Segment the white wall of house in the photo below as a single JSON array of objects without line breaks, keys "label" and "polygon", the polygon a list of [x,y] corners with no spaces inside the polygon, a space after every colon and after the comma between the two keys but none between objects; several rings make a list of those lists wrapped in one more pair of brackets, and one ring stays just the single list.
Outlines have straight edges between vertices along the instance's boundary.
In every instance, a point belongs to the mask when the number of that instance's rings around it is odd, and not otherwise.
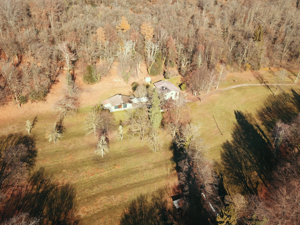
[{"label": "white wall of house", "polygon": [[107,108],[111,111],[109,112],[114,112],[121,111],[133,108],[133,105],[131,103],[127,103],[126,106],[127,107],[123,107],[126,105],[124,104],[122,104],[122,108],[119,108],[117,104],[117,106],[114,106]]},{"label": "white wall of house", "polygon": [[140,98],[134,98],[130,100],[134,103],[143,103],[148,101],[148,98],[146,97],[142,97]]},{"label": "white wall of house", "polygon": [[170,91],[172,92],[166,93],[164,98],[167,99],[172,98],[174,100],[178,99],[179,95],[179,93],[175,91]]}]

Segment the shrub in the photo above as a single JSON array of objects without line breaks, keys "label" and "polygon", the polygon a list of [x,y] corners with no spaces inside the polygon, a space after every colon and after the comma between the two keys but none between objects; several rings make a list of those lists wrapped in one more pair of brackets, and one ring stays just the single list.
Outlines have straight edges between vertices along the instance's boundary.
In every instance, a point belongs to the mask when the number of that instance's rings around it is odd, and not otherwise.
[{"label": "shrub", "polygon": [[27,96],[20,95],[18,99],[20,104],[24,104],[27,103],[28,99]]},{"label": "shrub", "polygon": [[89,65],[88,67],[87,65],[86,71],[83,77],[83,81],[88,84],[92,84],[96,83],[100,80],[100,76],[98,76],[95,68],[93,65]]},{"label": "shrub", "polygon": [[137,82],[133,82],[131,85],[132,90],[135,91],[137,88],[139,84]]},{"label": "shrub", "polygon": [[34,90],[29,93],[29,99],[33,101],[42,101],[45,97],[47,94],[47,90],[46,89],[38,91]]}]

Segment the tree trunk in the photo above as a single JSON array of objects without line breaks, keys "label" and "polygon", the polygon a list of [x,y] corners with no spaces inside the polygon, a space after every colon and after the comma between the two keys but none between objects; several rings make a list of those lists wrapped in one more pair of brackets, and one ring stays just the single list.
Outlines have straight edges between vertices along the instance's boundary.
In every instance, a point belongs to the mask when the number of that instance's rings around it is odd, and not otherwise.
[{"label": "tree trunk", "polygon": [[299,79],[300,75],[300,69],[294,82],[295,83],[297,83]]}]

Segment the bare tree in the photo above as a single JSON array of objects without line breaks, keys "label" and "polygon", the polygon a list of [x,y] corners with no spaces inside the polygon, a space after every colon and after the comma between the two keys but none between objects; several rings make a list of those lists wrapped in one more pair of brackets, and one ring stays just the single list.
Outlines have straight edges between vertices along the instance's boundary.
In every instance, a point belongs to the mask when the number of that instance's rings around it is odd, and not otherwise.
[{"label": "bare tree", "polygon": [[158,53],[158,44],[156,44],[150,41],[146,41],[145,44],[145,48],[146,58],[149,66],[148,67],[148,72],[150,75],[151,68],[155,62],[157,51]]},{"label": "bare tree", "polygon": [[273,175],[274,179],[272,182],[272,186],[270,186],[270,190],[268,190],[260,202],[257,208],[256,213],[260,218],[266,217],[268,219],[268,223],[273,224],[297,224],[299,220],[299,216],[300,210],[299,206],[300,196],[299,163],[299,157],[291,162],[288,162],[282,166],[279,166],[276,170]]},{"label": "bare tree", "polygon": [[150,128],[150,131],[148,137],[148,142],[152,151],[155,152],[159,151],[161,147],[161,141],[159,137],[158,131],[156,129]]},{"label": "bare tree", "polygon": [[26,168],[26,164],[23,160],[26,155],[27,148],[22,144],[18,145],[9,147],[2,153],[0,161],[0,189],[3,193],[8,190],[8,189],[16,186],[19,185],[26,180],[28,173],[27,175]]},{"label": "bare tree", "polygon": [[60,50],[63,57],[64,57],[64,61],[66,62],[67,70],[70,70],[71,68],[70,63],[71,65],[71,62],[76,60],[77,58],[75,54],[71,52],[68,46],[68,43],[64,42],[58,45],[58,49]]},{"label": "bare tree", "polygon": [[123,126],[120,124],[118,128],[118,139],[122,141],[123,139]]},{"label": "bare tree", "polygon": [[31,131],[34,127],[37,121],[37,115],[31,123],[30,120],[27,120],[26,123],[26,127],[25,127],[27,132],[29,133],[27,134],[31,134]]},{"label": "bare tree", "polygon": [[165,103],[163,107],[164,111],[163,118],[163,123],[165,124],[172,136],[174,138],[180,127],[189,123],[190,122],[190,118],[189,114],[184,97],[181,95],[178,96],[180,97],[176,100],[169,100]]},{"label": "bare tree", "polygon": [[94,136],[97,137],[97,133],[100,126],[103,121],[103,117],[102,119],[99,115],[101,108],[100,110],[100,106],[95,106],[94,108],[93,106],[92,112],[88,114],[86,121],[86,127],[87,135],[93,133],[94,133]]},{"label": "bare tree", "polygon": [[300,75],[300,69],[295,79],[294,83],[297,83],[299,79]]},{"label": "bare tree", "polygon": [[138,86],[135,91],[134,94],[136,97],[141,98],[146,97],[147,95],[147,90],[145,86],[143,85],[138,85]]},{"label": "bare tree", "polygon": [[142,107],[135,109],[137,110],[130,111],[128,112],[129,116],[129,127],[130,125],[129,131],[134,135],[138,135],[143,142],[144,137],[148,134],[150,127],[150,122],[148,112],[148,110],[146,106],[142,106]]},{"label": "bare tree", "polygon": [[61,119],[57,122],[55,122],[53,128],[52,128],[47,136],[49,142],[53,141],[55,143],[59,141],[59,139],[62,139],[63,137],[63,133],[64,129],[63,124],[63,118],[59,118]]},{"label": "bare tree", "polygon": [[95,154],[100,155],[103,157],[109,150],[106,140],[106,137],[102,135],[99,140],[97,144],[97,147],[95,151]]},{"label": "bare tree", "polygon": [[15,224],[22,225],[35,225],[39,224],[40,220],[41,219],[35,218],[31,218],[28,213],[22,213],[20,214],[15,216],[4,222],[3,225],[17,225]]},{"label": "bare tree", "polygon": [[93,107],[92,112],[88,114],[86,121],[86,127],[87,135],[93,133],[95,137],[102,136],[107,136],[108,132],[113,126],[113,120],[112,116],[109,111],[103,110],[102,110],[100,105],[95,105],[97,106]]},{"label": "bare tree", "polygon": [[220,82],[221,78],[225,75],[224,74],[226,67],[226,65],[222,63],[216,68],[218,69],[216,69],[219,75],[217,80],[216,89],[218,89]]},{"label": "bare tree", "polygon": [[12,96],[20,109],[21,105],[19,99],[20,94],[21,96],[22,90],[22,81],[19,76],[18,70],[13,66],[9,63],[6,63],[6,64],[2,66],[2,73],[5,75],[6,81],[11,92],[12,92]]},{"label": "bare tree", "polygon": [[56,102],[54,105],[54,108],[59,111],[65,116],[67,115],[67,113],[76,113],[79,107],[78,96],[78,89],[75,85],[74,87],[68,87],[68,89],[64,91],[65,93],[64,97]]}]

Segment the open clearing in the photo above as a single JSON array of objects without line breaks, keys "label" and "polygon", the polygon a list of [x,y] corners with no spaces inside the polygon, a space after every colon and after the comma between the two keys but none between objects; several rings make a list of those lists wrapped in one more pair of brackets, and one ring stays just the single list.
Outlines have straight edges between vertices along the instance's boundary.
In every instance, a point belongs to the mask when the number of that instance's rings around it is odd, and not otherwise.
[{"label": "open clearing", "polygon": [[[79,213],[82,218],[83,224],[118,224],[122,211],[127,203],[142,193],[150,193],[166,185],[172,185],[177,180],[171,159],[172,154],[169,150],[171,138],[165,131],[161,130],[162,151],[154,153],[149,149],[146,141],[142,142],[136,137],[125,134],[123,142],[117,141],[116,132],[110,132],[110,152],[102,158],[94,154],[96,139],[92,134],[86,136],[84,126],[85,118],[91,107],[106,98],[117,93],[129,94],[131,90],[130,85],[132,81],[125,83],[117,76],[115,71],[105,78],[98,84],[90,86],[82,83],[80,77],[76,80],[82,91],[80,99],[81,108],[76,115],[67,115],[64,121],[66,131],[62,140],[55,144],[49,143],[45,137],[48,130],[52,127],[58,116],[53,110],[53,104],[64,95],[62,90],[65,85],[65,79],[63,75],[53,87],[45,102],[29,103],[19,109],[12,102],[0,108],[1,115],[0,122],[0,135],[16,132],[24,132],[25,121],[38,115],[38,121],[32,133],[36,140],[38,152],[36,168],[45,167],[48,172],[52,174],[55,180],[60,183],[70,182],[75,185],[77,192],[77,202]],[[206,154],[210,159],[218,160],[220,156],[220,146],[225,140],[230,139],[231,130],[235,121],[234,110],[240,110],[255,113],[256,111],[271,92],[263,86],[252,86],[233,89],[207,97],[201,102],[188,103],[193,122],[202,124],[201,135],[207,148]],[[246,83],[260,83],[249,73],[240,74],[230,74],[222,81],[220,88]],[[264,78],[270,83],[276,83],[276,77],[268,71],[262,71]],[[114,113],[116,124],[122,119],[126,118],[126,112]],[[287,77],[282,83],[292,83],[292,79]],[[145,70],[138,79],[142,81],[147,72]],[[219,131],[214,120],[214,116],[223,135]],[[180,79],[176,77],[173,82],[178,83]],[[162,76],[156,76],[155,80],[162,79]],[[291,88],[286,86],[281,89],[288,90]],[[116,65],[111,69],[116,71]],[[271,87],[274,91],[276,87]]]}]

